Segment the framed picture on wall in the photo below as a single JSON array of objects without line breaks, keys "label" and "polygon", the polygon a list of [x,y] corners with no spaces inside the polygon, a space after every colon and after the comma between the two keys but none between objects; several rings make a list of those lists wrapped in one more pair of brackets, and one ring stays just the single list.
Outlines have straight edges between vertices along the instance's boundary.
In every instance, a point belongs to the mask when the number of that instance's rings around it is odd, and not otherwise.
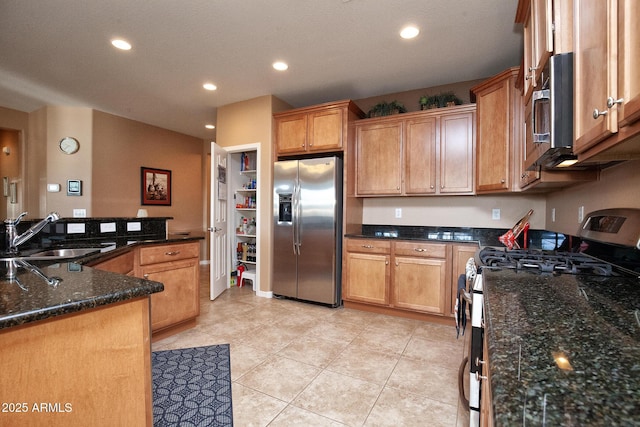
[{"label": "framed picture on wall", "polygon": [[146,167],[141,167],[141,205],[171,205],[171,171]]}]

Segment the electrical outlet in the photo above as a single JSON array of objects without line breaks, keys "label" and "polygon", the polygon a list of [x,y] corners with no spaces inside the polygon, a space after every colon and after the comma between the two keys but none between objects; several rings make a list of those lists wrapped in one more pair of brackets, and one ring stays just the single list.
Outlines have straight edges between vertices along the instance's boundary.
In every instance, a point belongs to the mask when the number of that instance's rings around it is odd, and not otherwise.
[{"label": "electrical outlet", "polygon": [[86,209],[73,209],[73,217],[76,218],[85,218],[86,216]]},{"label": "electrical outlet", "polygon": [[556,218],[556,209],[554,208],[552,208],[551,213],[551,221],[554,222],[555,222]]},{"label": "electrical outlet", "polygon": [[492,209],[492,220],[500,220],[501,214],[501,210],[499,209]]},{"label": "electrical outlet", "polygon": [[402,218],[402,208],[396,208],[395,211],[395,218]]},{"label": "electrical outlet", "polygon": [[581,223],[583,221],[584,217],[584,206],[580,206],[578,209],[578,222]]}]

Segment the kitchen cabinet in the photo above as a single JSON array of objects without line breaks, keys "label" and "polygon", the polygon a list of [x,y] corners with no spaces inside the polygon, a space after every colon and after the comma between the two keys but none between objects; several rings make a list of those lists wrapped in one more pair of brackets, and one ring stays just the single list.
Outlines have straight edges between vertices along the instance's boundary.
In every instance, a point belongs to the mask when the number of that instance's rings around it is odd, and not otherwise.
[{"label": "kitchen cabinet", "polygon": [[346,239],[345,276],[346,280],[343,284],[343,299],[374,304],[389,305],[390,270],[391,245],[389,241],[368,239]]},{"label": "kitchen cabinet", "polygon": [[538,88],[542,84],[541,79],[545,65],[552,54],[554,50],[553,24],[554,20],[553,15],[553,0],[521,0],[517,13],[516,22],[523,22],[524,36],[524,57],[523,61],[524,91],[525,103],[528,102],[534,89]]},{"label": "kitchen cabinet", "polygon": [[437,319],[452,315],[451,300],[451,255],[452,245],[445,243],[439,243],[420,241],[396,241],[380,239],[346,238],[345,243],[343,298],[345,306],[428,320]]},{"label": "kitchen cabinet", "polygon": [[507,70],[491,78],[476,86],[472,90],[476,97],[477,113],[476,158],[476,193],[488,193],[512,191],[518,190],[518,181],[514,179],[521,167],[517,154],[521,145],[522,127],[522,98],[516,88],[516,81],[519,71],[518,66]]},{"label": "kitchen cabinet", "polygon": [[392,305],[395,307],[441,315],[445,314],[447,284],[450,280],[450,275],[447,270],[448,266],[448,245],[437,243],[407,242],[395,242],[393,265],[393,284]]},{"label": "kitchen cabinet", "polygon": [[334,102],[311,107],[296,109],[274,114],[275,126],[276,156],[284,156],[313,153],[342,151],[347,138],[348,123],[356,119],[364,117],[364,113],[351,101]]},{"label": "kitchen cabinet", "polygon": [[358,197],[411,195],[462,194],[473,194],[474,171],[473,152],[475,145],[475,104],[362,120],[355,122],[355,170],[356,174],[355,191]]},{"label": "kitchen cabinet", "polygon": [[480,415],[480,425],[484,427],[493,427],[494,423],[493,410],[493,404],[491,386],[491,379],[490,364],[488,348],[488,335],[485,330],[483,341],[483,360],[481,363],[481,368]]},{"label": "kitchen cabinet", "polygon": [[199,313],[199,242],[184,243],[143,246],[137,249],[137,257],[136,276],[163,283],[165,291],[151,295],[151,323],[154,341],[176,331],[193,326]]},{"label": "kitchen cabinet", "polygon": [[574,150],[577,154],[580,162],[594,162],[618,160],[640,157],[640,124],[638,120],[640,115],[640,46],[637,41],[640,37],[640,31],[637,27],[640,17],[640,5],[634,0],[613,0],[593,1],[575,0],[574,9],[574,63],[575,67],[574,96],[575,115],[574,122],[575,139]]},{"label": "kitchen cabinet", "polygon": [[134,251],[128,251],[121,255],[111,258],[107,260],[91,266],[92,267],[100,270],[112,272],[130,276],[134,276]]},{"label": "kitchen cabinet", "polygon": [[478,244],[468,243],[470,244],[452,244],[452,261],[451,266],[452,270],[451,281],[452,284],[451,289],[451,296],[448,310],[448,314],[453,317],[455,313],[454,313],[457,296],[457,289],[458,279],[461,274],[466,274],[466,264],[469,259],[474,257],[476,252],[479,248]]}]

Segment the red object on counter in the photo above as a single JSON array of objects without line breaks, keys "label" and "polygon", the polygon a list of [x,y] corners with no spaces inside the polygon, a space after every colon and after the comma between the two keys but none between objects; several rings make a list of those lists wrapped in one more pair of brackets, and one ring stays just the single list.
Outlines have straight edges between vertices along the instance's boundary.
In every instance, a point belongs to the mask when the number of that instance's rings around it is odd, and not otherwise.
[{"label": "red object on counter", "polygon": [[523,229],[524,240],[523,244],[523,248],[526,249],[528,248],[528,232],[530,225],[527,221]]}]

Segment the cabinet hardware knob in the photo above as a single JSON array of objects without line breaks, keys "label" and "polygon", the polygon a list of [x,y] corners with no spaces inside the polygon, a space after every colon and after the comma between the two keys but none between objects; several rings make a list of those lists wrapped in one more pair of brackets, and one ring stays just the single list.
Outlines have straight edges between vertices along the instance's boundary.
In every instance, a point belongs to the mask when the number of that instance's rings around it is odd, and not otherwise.
[{"label": "cabinet hardware knob", "polygon": [[181,253],[179,252],[181,251],[172,251],[168,252],[165,252],[165,255],[170,256],[175,256]]},{"label": "cabinet hardware knob", "polygon": [[144,273],[143,278],[148,279],[149,278],[149,274],[145,274]]},{"label": "cabinet hardware knob", "polygon": [[441,185],[441,189],[444,189],[446,187],[443,185]]},{"label": "cabinet hardware knob", "polygon": [[608,112],[606,111],[599,111],[598,109],[594,109],[593,113],[593,117],[594,119],[598,119],[599,116],[603,116],[608,114]]},{"label": "cabinet hardware knob", "polygon": [[427,250],[423,248],[414,248],[414,251],[419,252],[426,252]]},{"label": "cabinet hardware knob", "polygon": [[500,183],[501,182],[503,184],[507,181],[505,179],[501,179]]},{"label": "cabinet hardware knob", "polygon": [[395,189],[400,190],[400,186],[396,186],[398,187]]},{"label": "cabinet hardware knob", "polygon": [[398,266],[399,266],[399,262],[397,261],[395,261],[395,265]]},{"label": "cabinet hardware knob", "polygon": [[477,366],[478,366],[482,365],[486,363],[485,361],[479,359],[479,357],[476,357],[475,361],[476,365]]},{"label": "cabinet hardware knob", "polygon": [[483,380],[487,380],[488,378],[487,376],[483,376],[478,372],[476,372],[475,375],[477,381]]},{"label": "cabinet hardware knob", "polygon": [[624,102],[624,98],[615,99],[612,97],[608,97],[607,102],[607,108],[611,108],[617,104],[621,104]]},{"label": "cabinet hardware knob", "polygon": [[385,265],[388,265],[389,263],[389,261],[385,261]]},{"label": "cabinet hardware knob", "polygon": [[536,68],[538,67],[534,67],[530,66],[529,68],[528,66],[528,71],[531,72],[538,69]]},{"label": "cabinet hardware knob", "polygon": [[361,245],[363,248],[370,249],[374,248],[374,246],[370,245]]},{"label": "cabinet hardware knob", "polygon": [[433,189],[434,189],[434,185],[431,185],[430,188]]}]

